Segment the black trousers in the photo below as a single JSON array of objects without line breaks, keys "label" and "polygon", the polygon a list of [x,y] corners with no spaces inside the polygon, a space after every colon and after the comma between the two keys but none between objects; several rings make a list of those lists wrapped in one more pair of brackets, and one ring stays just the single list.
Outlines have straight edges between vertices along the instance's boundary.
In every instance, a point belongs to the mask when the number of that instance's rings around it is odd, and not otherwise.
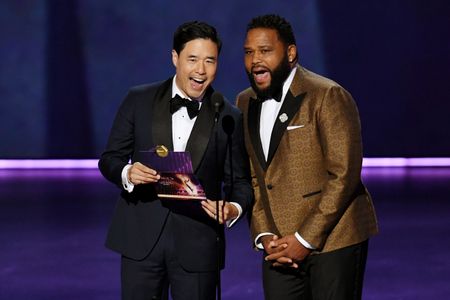
[{"label": "black trousers", "polygon": [[167,300],[169,288],[173,300],[211,300],[215,299],[216,291],[216,276],[215,272],[190,272],[182,268],[177,259],[176,252],[174,248],[174,238],[172,232],[172,227],[171,216],[169,215],[161,236],[153,250],[144,260],[138,261],[122,256],[121,269],[122,300]]},{"label": "black trousers", "polygon": [[367,258],[368,246],[368,240],[361,243],[326,253],[310,256],[300,263],[298,269],[286,268],[276,268],[272,267],[270,262],[266,262],[263,258],[263,283],[265,299],[268,300],[336,300],[354,300],[361,299],[365,266]]}]

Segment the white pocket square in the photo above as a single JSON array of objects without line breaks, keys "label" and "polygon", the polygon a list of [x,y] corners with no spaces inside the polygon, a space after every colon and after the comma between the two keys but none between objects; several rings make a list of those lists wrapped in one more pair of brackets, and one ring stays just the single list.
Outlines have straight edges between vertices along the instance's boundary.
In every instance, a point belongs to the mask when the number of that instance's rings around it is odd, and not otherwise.
[{"label": "white pocket square", "polygon": [[292,126],[287,126],[287,130],[291,130],[299,128],[302,128],[306,125],[294,125]]}]

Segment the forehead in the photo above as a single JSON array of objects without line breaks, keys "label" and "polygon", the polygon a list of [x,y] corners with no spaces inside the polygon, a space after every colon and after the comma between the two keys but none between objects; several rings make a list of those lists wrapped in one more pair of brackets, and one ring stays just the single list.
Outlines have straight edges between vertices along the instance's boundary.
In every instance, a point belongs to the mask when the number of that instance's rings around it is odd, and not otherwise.
[{"label": "forehead", "polygon": [[216,43],[209,39],[197,38],[186,43],[180,53],[180,55],[185,55],[192,56],[190,55],[200,56],[217,57],[218,53],[218,48]]},{"label": "forehead", "polygon": [[279,39],[277,31],[275,29],[265,28],[255,28],[248,31],[247,34],[245,42],[245,47],[252,47],[271,46],[275,46],[282,45],[282,41]]}]

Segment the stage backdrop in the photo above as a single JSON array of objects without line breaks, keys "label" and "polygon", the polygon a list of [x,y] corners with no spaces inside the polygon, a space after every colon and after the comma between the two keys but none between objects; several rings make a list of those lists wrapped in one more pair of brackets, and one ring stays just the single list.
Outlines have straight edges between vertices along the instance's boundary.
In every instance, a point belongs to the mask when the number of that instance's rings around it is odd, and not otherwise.
[{"label": "stage backdrop", "polygon": [[215,88],[233,102],[236,94],[248,85],[243,65],[243,44],[246,25],[252,16],[268,13],[278,13],[287,18],[293,26],[296,34],[301,64],[316,72],[332,78],[352,93],[360,109],[363,130],[365,157],[395,156],[450,156],[450,123],[448,115],[450,111],[450,0],[361,1],[286,1],[180,1],[143,0],[139,1],[105,0],[91,1],[66,0],[62,1],[9,0],[0,2],[0,158],[97,158],[104,147],[115,112],[130,86],[166,79],[174,74],[171,58],[172,35],[177,26],[183,22],[196,19],[206,21],[216,26],[224,41]]}]

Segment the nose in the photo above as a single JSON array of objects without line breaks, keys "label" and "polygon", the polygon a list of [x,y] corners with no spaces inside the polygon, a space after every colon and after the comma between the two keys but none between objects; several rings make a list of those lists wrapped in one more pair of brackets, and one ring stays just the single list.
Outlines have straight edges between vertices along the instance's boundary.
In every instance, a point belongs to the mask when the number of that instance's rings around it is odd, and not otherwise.
[{"label": "nose", "polygon": [[202,61],[198,62],[197,67],[196,65],[196,70],[198,74],[205,74],[205,67],[204,62],[200,62]]},{"label": "nose", "polygon": [[256,65],[261,62],[261,58],[259,54],[259,51],[255,51],[252,55],[251,59],[252,63],[252,65]]}]

